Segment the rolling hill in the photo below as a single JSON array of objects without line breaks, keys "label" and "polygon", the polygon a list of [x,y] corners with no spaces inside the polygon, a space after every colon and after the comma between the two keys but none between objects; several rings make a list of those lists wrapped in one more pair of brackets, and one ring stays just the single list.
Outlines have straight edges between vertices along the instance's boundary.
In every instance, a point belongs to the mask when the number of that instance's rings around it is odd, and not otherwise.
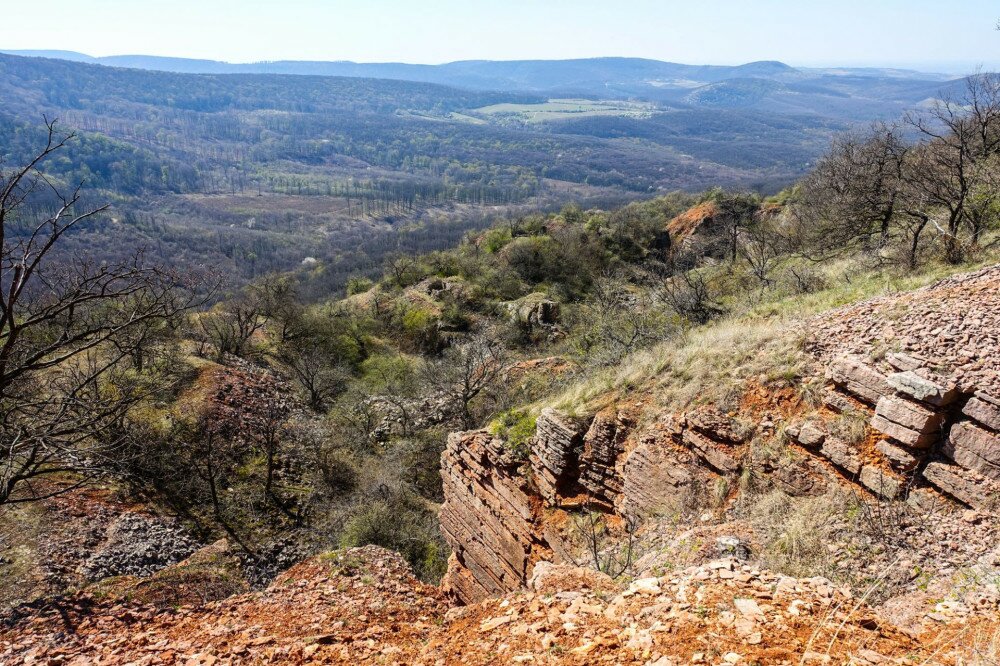
[{"label": "rolling hill", "polygon": [[820,69],[796,68],[777,61],[762,61],[733,66],[700,66],[637,58],[597,58],[553,61],[547,60],[497,61],[479,60],[453,62],[439,65],[308,61],[278,61],[246,63],[141,55],[94,57],[70,51],[6,51],[16,55],[53,58],[119,67],[182,73],[217,74],[279,74],[382,78],[438,84],[469,89],[533,92],[554,96],[582,95],[613,99],[639,96],[652,100],[677,102],[697,88],[736,81],[763,80],[788,84],[789,88],[775,87],[776,92],[793,91],[797,96],[812,96],[803,106],[813,112],[824,113],[825,106],[817,102],[825,96],[847,96],[887,103],[906,104],[933,96],[944,82],[956,78],[939,74],[880,68],[838,68]]},{"label": "rolling hill", "polygon": [[319,263],[323,288],[338,288],[352,273],[373,271],[390,251],[426,251],[455,242],[467,229],[483,227],[500,210],[554,208],[571,201],[588,205],[609,205],[675,190],[700,190],[719,185],[775,192],[805,172],[835,134],[872,119],[896,117],[956,84],[912,73],[877,70],[801,70],[773,61],[730,67],[690,66],[640,59],[608,58],[570,61],[464,62],[436,65],[277,62],[244,65],[146,56],[99,58],[59,51],[33,53],[36,57],[0,54],[0,154],[10,165],[23,161],[39,143],[43,115],[78,131],[78,140],[50,172],[66,188],[83,181],[92,200],[114,202],[113,220],[78,236],[79,248],[121,251],[142,246],[174,260],[221,265],[239,282],[265,272]]}]

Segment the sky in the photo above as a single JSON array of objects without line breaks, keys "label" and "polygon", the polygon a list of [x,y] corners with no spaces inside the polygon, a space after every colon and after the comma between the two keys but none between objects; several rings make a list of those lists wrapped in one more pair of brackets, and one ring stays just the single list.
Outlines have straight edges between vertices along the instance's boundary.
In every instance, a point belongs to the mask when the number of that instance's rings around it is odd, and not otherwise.
[{"label": "sky", "polygon": [[630,56],[696,64],[736,64],[757,60],[779,60],[796,66],[895,66],[960,71],[978,66],[1000,69],[1000,1],[987,0],[468,0],[49,0],[47,2],[9,2],[0,25],[0,49],[66,49],[94,55],[148,54],[245,62],[280,59],[436,63],[467,59],[557,59],[604,56]]}]

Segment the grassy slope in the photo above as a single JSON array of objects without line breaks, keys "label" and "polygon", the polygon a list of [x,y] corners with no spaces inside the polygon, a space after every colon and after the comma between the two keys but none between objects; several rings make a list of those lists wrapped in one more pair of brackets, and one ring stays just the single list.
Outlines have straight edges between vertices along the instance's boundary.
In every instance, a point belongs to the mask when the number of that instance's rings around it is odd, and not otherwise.
[{"label": "grassy slope", "polygon": [[552,397],[532,406],[532,410],[553,406],[572,412],[583,411],[609,404],[633,394],[647,394],[657,410],[681,410],[691,405],[719,401],[749,378],[759,379],[764,384],[779,382],[796,383],[803,379],[809,360],[801,349],[810,318],[825,311],[883,295],[914,290],[954,274],[971,271],[1000,261],[1000,252],[993,250],[973,262],[960,265],[932,263],[915,272],[901,272],[889,269],[865,270],[852,261],[842,261],[820,267],[826,288],[807,294],[781,295],[735,311],[722,319],[688,330],[678,339],[671,339],[634,354],[621,364],[598,371],[570,385]]}]

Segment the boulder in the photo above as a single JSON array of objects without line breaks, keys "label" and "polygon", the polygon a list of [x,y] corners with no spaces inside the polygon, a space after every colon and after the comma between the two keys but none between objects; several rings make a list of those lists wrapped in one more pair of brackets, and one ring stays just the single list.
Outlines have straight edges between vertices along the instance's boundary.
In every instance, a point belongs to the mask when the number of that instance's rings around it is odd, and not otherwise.
[{"label": "boulder", "polygon": [[849,397],[837,389],[832,387],[828,387],[824,390],[822,399],[824,406],[837,413],[844,413],[854,411],[858,408],[854,401]]},{"label": "boulder", "polygon": [[856,447],[837,437],[831,436],[826,438],[822,447],[821,452],[825,457],[839,467],[853,475],[857,475],[860,471],[862,467],[862,463],[860,454]]},{"label": "boulder", "polygon": [[736,536],[723,536],[716,539],[715,552],[716,557],[721,558],[732,558],[738,561],[747,561],[751,554],[751,545],[746,541]]},{"label": "boulder", "polygon": [[739,471],[740,463],[728,452],[724,446],[716,443],[699,433],[689,429],[684,432],[682,439],[683,443],[693,451],[712,468],[722,474],[731,474]]},{"label": "boulder", "polygon": [[937,407],[947,406],[957,398],[958,392],[954,385],[947,386],[919,375],[913,370],[890,374],[886,379],[887,383],[898,392],[930,405]]},{"label": "boulder", "polygon": [[1000,399],[992,403],[986,395],[980,394],[971,398],[966,404],[963,409],[963,414],[973,419],[982,425],[994,431],[1000,432]]},{"label": "boulder", "polygon": [[964,421],[954,425],[951,429],[949,436],[944,448],[944,453],[952,460],[964,468],[976,471],[988,478],[1000,481],[1000,436],[979,427],[968,421]]},{"label": "boulder", "polygon": [[888,440],[882,440],[877,443],[876,448],[879,452],[883,454],[889,462],[895,469],[903,471],[911,471],[916,468],[920,461],[920,457],[906,447],[900,446]]},{"label": "boulder", "polygon": [[527,583],[529,589],[539,594],[548,595],[554,595],[563,592],[581,592],[588,591],[601,594],[614,594],[620,592],[622,588],[608,575],[593,569],[564,564],[557,564],[543,561],[536,564]]},{"label": "boulder", "polygon": [[887,382],[885,376],[874,368],[865,363],[858,356],[844,356],[836,359],[831,363],[827,371],[827,378],[840,388],[862,401],[872,405],[876,404],[880,398],[893,394],[894,390]]},{"label": "boulder", "polygon": [[923,477],[937,488],[970,507],[982,510],[994,510],[1000,501],[1000,485],[982,477],[975,473],[955,465],[938,462],[931,462],[923,469]]},{"label": "boulder", "polygon": [[944,494],[940,490],[930,487],[910,488],[906,498],[906,503],[927,515],[932,515],[940,513],[948,513],[960,508],[964,509],[964,505],[952,497]]},{"label": "boulder", "polygon": [[924,360],[905,353],[890,353],[886,355],[886,362],[895,369],[900,372],[904,372],[916,370],[926,366],[927,362]]},{"label": "boulder", "polygon": [[689,427],[714,440],[729,443],[739,443],[744,439],[739,432],[739,425],[735,419],[717,409],[710,407],[699,407],[685,414],[686,422]]},{"label": "boulder", "polygon": [[503,304],[507,310],[512,322],[531,328],[550,328],[558,324],[560,317],[560,304],[541,293],[533,293],[515,301]]},{"label": "boulder", "polygon": [[870,491],[886,499],[894,499],[900,496],[905,486],[905,480],[898,475],[874,465],[863,465],[859,477],[860,483]]},{"label": "boulder", "polygon": [[787,494],[794,497],[816,496],[824,493],[827,489],[828,473],[817,457],[811,456],[798,456],[789,460],[785,460],[770,470],[770,481]]},{"label": "boulder", "polygon": [[804,446],[814,448],[819,448],[823,443],[827,437],[827,433],[821,424],[809,421],[803,424],[798,430],[797,441]]},{"label": "boulder", "polygon": [[932,410],[920,404],[898,396],[883,396],[877,403],[875,415],[870,424],[876,430],[910,447],[921,449],[927,449],[941,438],[941,429],[945,420],[944,414]]}]

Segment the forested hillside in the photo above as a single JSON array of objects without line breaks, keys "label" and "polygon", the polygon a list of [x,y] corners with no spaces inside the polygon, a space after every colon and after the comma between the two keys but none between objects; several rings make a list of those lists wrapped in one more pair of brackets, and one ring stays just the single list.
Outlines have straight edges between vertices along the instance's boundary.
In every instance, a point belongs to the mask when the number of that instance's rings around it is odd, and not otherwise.
[{"label": "forested hillside", "polygon": [[752,80],[787,84],[786,92],[795,92],[800,98],[799,104],[816,112],[831,114],[845,111],[822,108],[822,98],[838,97],[901,102],[920,100],[934,94],[941,83],[956,77],[932,73],[882,68],[801,68],[774,61],[753,62],[734,66],[692,65],[638,58],[596,58],[567,60],[461,61],[437,65],[388,63],[281,61],[236,64],[218,61],[136,55],[93,57],[78,53],[53,51],[10,51],[17,55],[45,57],[110,66],[182,73],[224,74],[289,74],[391,79],[439,84],[473,90],[534,92],[551,96],[578,95],[626,99],[638,97],[673,102],[700,88],[729,81]]},{"label": "forested hillside", "polygon": [[[641,101],[582,99],[550,102],[548,93],[466,90],[429,83],[360,78],[266,74],[180,74],[3,55],[0,59],[0,147],[9,164],[23,161],[44,132],[42,114],[79,134],[64,154],[47,165],[48,174],[67,188],[83,182],[85,200],[113,203],[110,211],[71,238],[76,249],[124,253],[140,249],[190,265],[208,262],[240,283],[272,271],[300,270],[312,295],[339,289],[354,272],[372,274],[390,252],[423,252],[456,243],[465,231],[486,226],[494,216],[532,209],[555,209],[568,201],[605,206],[676,190],[698,191],[716,183],[773,193],[804,172],[835,134],[857,119],[894,114],[932,94],[942,84],[898,78],[837,77],[820,97],[841,102],[796,106],[731,104],[725,88]],[[763,75],[801,102],[800,74],[780,66],[719,69],[689,68],[682,71],[719,80],[731,74],[748,83]],[[553,66],[553,76],[593,76],[587,64]],[[547,71],[539,62],[506,68],[533,78]],[[606,74],[636,64],[606,62]],[[857,96],[858,86],[876,91]]]}]

